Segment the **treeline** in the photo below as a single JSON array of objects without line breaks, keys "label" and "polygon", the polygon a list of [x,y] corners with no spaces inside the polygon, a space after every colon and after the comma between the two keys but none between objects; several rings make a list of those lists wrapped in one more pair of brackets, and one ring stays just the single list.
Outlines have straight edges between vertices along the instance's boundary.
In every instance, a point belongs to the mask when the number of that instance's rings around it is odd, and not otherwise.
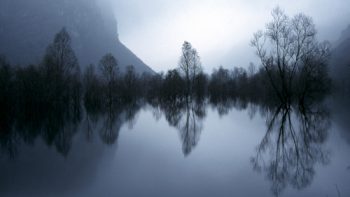
[{"label": "treeline", "polygon": [[71,38],[64,28],[56,35],[52,43],[48,46],[40,64],[25,66],[14,66],[9,64],[4,57],[0,58],[0,129],[8,128],[7,123],[14,121],[14,117],[21,117],[25,119],[43,116],[48,118],[47,113],[57,111],[64,117],[77,116],[84,105],[86,112],[97,112],[106,113],[111,111],[114,107],[141,100],[162,102],[166,103],[175,102],[188,102],[208,99],[213,103],[221,102],[230,99],[239,99],[256,103],[300,103],[308,100],[322,99],[325,94],[330,91],[331,81],[328,75],[329,44],[325,42],[319,43],[316,38],[316,30],[311,18],[301,14],[289,18],[278,7],[272,11],[273,20],[267,24],[265,31],[255,33],[251,43],[261,61],[258,67],[250,63],[248,69],[240,68],[226,69],[222,67],[216,69],[209,75],[203,72],[200,58],[196,49],[188,42],[183,43],[178,67],[170,70],[165,73],[153,74],[148,73],[138,74],[132,65],[127,66],[124,72],[120,71],[117,59],[111,54],[104,55],[97,65],[89,65],[82,71],[71,45]]},{"label": "treeline", "polygon": [[[184,42],[182,49],[182,55],[178,68],[172,69],[165,73],[153,74],[146,73],[139,75],[130,64],[124,73],[120,71],[117,59],[111,54],[104,55],[97,66],[90,64],[82,73],[77,59],[70,45],[71,40],[66,30],[62,29],[55,37],[53,43],[48,46],[42,61],[40,65],[31,65],[23,67],[10,65],[4,58],[0,58],[0,103],[3,114],[11,114],[17,111],[26,112],[38,111],[39,115],[43,111],[64,107],[79,111],[83,100],[86,110],[106,110],[116,105],[135,101],[140,99],[166,101],[178,101],[191,99],[202,100],[208,98],[213,102],[236,98],[248,100],[252,102],[269,102],[286,101],[287,96],[292,100],[303,99],[307,97],[319,97],[318,93],[330,91],[330,84],[326,63],[318,62],[319,59],[307,59],[305,64],[298,63],[296,68],[292,70],[284,68],[284,73],[277,64],[264,62],[269,65],[262,66],[258,69],[251,63],[247,69],[241,68],[226,69],[220,66],[209,75],[202,71],[200,59],[197,52],[188,42]],[[3,118],[11,117],[7,115]]]},{"label": "treeline", "polygon": [[117,103],[130,102],[141,95],[140,80],[133,67],[128,65],[125,73],[121,74],[117,61],[110,53],[102,57],[97,67],[93,65],[89,65],[84,71],[82,71],[71,45],[71,40],[69,35],[65,29],[62,29],[55,37],[52,43],[48,46],[40,64],[27,66],[11,65],[6,61],[6,57],[0,56],[0,107],[6,117],[10,117],[10,114],[27,111],[30,112],[36,111],[40,114],[41,110],[48,111],[58,108],[70,108],[76,111],[80,110],[82,100],[86,106],[103,107],[111,107],[111,105]]},{"label": "treeline", "polygon": [[[205,116],[205,106],[210,103],[217,108],[220,115],[226,113],[235,104],[237,108],[244,109],[250,104],[265,106],[270,109],[282,109],[289,113],[292,108],[302,110],[314,102],[322,100],[331,89],[332,85],[328,74],[329,44],[316,41],[316,31],[311,19],[303,14],[299,14],[292,18],[288,17],[278,7],[272,12],[273,18],[272,22],[268,23],[265,31],[260,31],[255,34],[251,43],[261,61],[260,65],[256,66],[251,63],[247,69],[239,67],[228,69],[221,67],[214,69],[211,74],[204,73],[197,50],[188,42],[183,43],[178,67],[170,70],[165,73],[148,73],[138,74],[132,65],[126,66],[125,72],[120,70],[117,59],[111,54],[104,55],[97,65],[90,64],[82,70],[71,46],[71,38],[64,28],[56,35],[53,41],[47,48],[39,65],[15,66],[7,62],[5,57],[0,57],[0,146],[11,154],[15,152],[16,142],[20,136],[26,143],[32,143],[40,135],[48,145],[55,145],[60,153],[67,156],[73,136],[77,131],[78,124],[83,120],[82,113],[88,126],[87,135],[91,134],[94,126],[101,120],[103,127],[99,129],[101,139],[107,144],[112,144],[117,140],[121,123],[125,121],[132,121],[136,113],[146,102],[155,108],[162,109],[169,123],[180,131],[183,142],[183,148],[184,154],[188,154],[197,143],[201,129],[200,122]],[[190,129],[189,125],[195,126]]]}]

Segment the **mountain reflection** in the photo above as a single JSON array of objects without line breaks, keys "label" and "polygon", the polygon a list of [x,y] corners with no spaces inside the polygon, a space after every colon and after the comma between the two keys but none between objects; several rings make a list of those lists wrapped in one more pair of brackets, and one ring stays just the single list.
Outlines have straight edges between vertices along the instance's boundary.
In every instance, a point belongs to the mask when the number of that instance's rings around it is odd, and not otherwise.
[{"label": "mountain reflection", "polygon": [[259,172],[263,172],[272,185],[271,190],[277,196],[289,185],[297,189],[302,189],[310,185],[315,174],[315,164],[327,164],[330,159],[330,153],[323,146],[328,136],[328,130],[330,126],[330,117],[328,109],[324,105],[312,102],[308,104],[302,102],[297,105],[292,105],[284,104],[277,107],[261,107],[266,117],[267,129],[263,138],[257,148],[256,156],[251,159],[254,169]]}]

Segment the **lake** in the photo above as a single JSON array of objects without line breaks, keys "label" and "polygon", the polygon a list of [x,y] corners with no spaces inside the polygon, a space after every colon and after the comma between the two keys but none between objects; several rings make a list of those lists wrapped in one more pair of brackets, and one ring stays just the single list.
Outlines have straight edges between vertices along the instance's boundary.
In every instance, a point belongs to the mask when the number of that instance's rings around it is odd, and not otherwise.
[{"label": "lake", "polygon": [[48,118],[39,126],[35,123],[19,126],[1,136],[0,179],[0,196],[126,196],[271,196],[276,195],[288,197],[297,196],[350,196],[350,138],[348,109],[333,100],[304,106],[267,106],[235,100],[212,103],[207,101],[199,102],[162,104],[139,101],[110,112],[101,114],[87,113],[82,109],[80,118],[72,119]]}]

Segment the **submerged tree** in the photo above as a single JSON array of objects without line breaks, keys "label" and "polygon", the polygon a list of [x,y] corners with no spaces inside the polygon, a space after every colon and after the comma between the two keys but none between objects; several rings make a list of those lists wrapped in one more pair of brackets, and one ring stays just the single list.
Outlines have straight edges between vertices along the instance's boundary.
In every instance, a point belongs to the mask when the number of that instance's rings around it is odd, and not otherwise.
[{"label": "submerged tree", "polygon": [[80,106],[81,93],[80,70],[77,58],[71,46],[71,39],[68,33],[64,27],[61,31],[56,34],[52,44],[50,44],[47,48],[40,68],[43,79],[42,83],[44,84],[42,97],[44,98],[45,103],[53,107],[62,107],[61,104],[68,105],[72,104],[74,106],[73,110],[78,111]]},{"label": "submerged tree", "polygon": [[185,83],[183,79],[177,69],[172,69],[174,70],[169,70],[165,76],[165,78],[162,87],[161,94],[162,98],[163,98],[167,100],[172,101],[176,100],[178,98],[182,98],[184,95],[184,91]]},{"label": "submerged tree", "polygon": [[114,56],[110,53],[109,53],[102,57],[102,58],[100,61],[99,66],[102,73],[103,79],[106,85],[106,94],[108,106],[111,107],[112,103],[115,98],[113,89],[115,88],[116,84],[116,79],[118,72],[118,65],[117,61]]},{"label": "submerged tree", "polygon": [[118,70],[118,68],[119,70],[117,61],[115,58],[111,53],[107,53],[109,54],[104,55],[100,61],[99,65],[103,76],[108,83],[109,83],[115,80],[117,75]]},{"label": "submerged tree", "polygon": [[7,62],[5,58],[0,55],[0,137],[5,132],[9,132],[11,126],[10,126],[13,118],[14,108],[14,95],[13,80],[14,82],[13,70],[11,69],[11,65]]},{"label": "submerged tree", "polygon": [[47,70],[58,74],[62,74],[64,75],[69,74],[73,71],[79,69],[78,59],[77,58],[71,46],[71,39],[68,33],[64,27],[60,32],[57,33],[52,44],[49,45],[46,50],[46,53],[44,57],[44,61],[43,63]]},{"label": "submerged tree", "polygon": [[84,103],[85,107],[88,112],[94,112],[98,111],[101,107],[102,101],[101,97],[102,93],[101,88],[101,84],[99,79],[95,72],[95,68],[94,65],[90,64],[86,69],[84,73],[83,79],[84,89],[85,90],[84,95]]},{"label": "submerged tree", "polygon": [[[327,76],[327,61],[329,56],[330,48],[329,44],[327,42],[319,43],[316,38],[316,30],[312,18],[302,13],[296,15],[292,18],[289,17],[278,7],[272,11],[272,21],[266,25],[266,31],[258,31],[254,36],[251,42],[252,46],[256,49],[256,53],[260,60],[263,67],[267,73],[272,86],[280,100],[284,102],[289,102],[292,97],[302,93],[297,92],[295,89],[295,81],[298,76],[305,75],[304,78],[317,75],[322,77]],[[310,86],[307,84],[301,84],[303,85]]]},{"label": "submerged tree", "polygon": [[231,91],[234,87],[234,85],[229,83],[232,81],[232,80],[228,69],[224,69],[224,68],[220,66],[218,70],[214,69],[213,73],[211,74],[211,78],[208,86],[208,90],[210,94],[210,99],[213,100],[217,100],[220,98],[228,98],[228,97],[231,93]]},{"label": "submerged tree", "polygon": [[200,58],[198,54],[196,49],[194,49],[190,43],[186,41],[183,44],[182,49],[182,53],[179,64],[180,69],[183,73],[185,77],[186,85],[186,94],[189,95],[191,94],[193,86],[194,83],[197,75],[202,71]]},{"label": "submerged tree", "polygon": [[135,71],[135,70],[134,66],[130,65],[126,67],[126,72],[123,78],[122,85],[122,98],[124,102],[130,102],[137,99],[138,96],[140,96],[140,91],[139,78]]}]

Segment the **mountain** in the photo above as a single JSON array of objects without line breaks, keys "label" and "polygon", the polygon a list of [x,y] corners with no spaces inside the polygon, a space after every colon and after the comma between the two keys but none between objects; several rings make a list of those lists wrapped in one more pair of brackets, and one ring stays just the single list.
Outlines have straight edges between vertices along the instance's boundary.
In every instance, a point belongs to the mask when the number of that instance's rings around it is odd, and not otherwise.
[{"label": "mountain", "polygon": [[82,68],[89,64],[97,64],[101,57],[107,53],[111,53],[118,59],[118,63],[122,71],[128,65],[133,65],[138,73],[146,72],[151,73],[155,72],[144,63],[124,45],[120,41],[118,37],[117,24],[112,8],[108,4],[108,0],[29,0],[0,0],[0,53],[6,56],[10,62],[17,64],[22,64],[39,63],[43,55],[48,44],[51,43],[56,33],[65,27],[69,33],[72,39],[72,44]]},{"label": "mountain", "polygon": [[339,86],[342,88],[346,88],[343,90],[350,91],[350,24],[342,33],[339,39],[336,43],[334,49],[333,48],[330,64],[330,69],[331,75],[333,78],[337,86]]}]

